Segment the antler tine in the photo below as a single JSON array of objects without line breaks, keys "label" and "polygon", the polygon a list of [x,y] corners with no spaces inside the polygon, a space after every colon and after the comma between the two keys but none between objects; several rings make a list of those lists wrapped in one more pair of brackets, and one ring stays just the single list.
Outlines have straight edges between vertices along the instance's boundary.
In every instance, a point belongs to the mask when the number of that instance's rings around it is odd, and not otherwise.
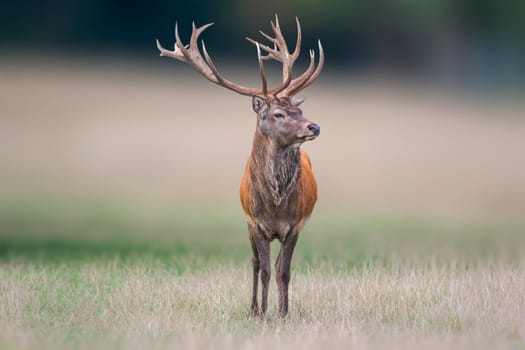
[{"label": "antler tine", "polygon": [[272,29],[276,37],[274,42],[278,47],[281,54],[281,62],[283,62],[283,82],[287,81],[289,77],[287,76],[292,74],[292,69],[295,59],[290,55],[286,41],[282,33],[280,26],[278,15],[276,13],[275,18],[275,23],[271,22]]},{"label": "antler tine", "polygon": [[272,42],[274,45],[275,46],[277,41],[276,38],[274,38],[267,34],[261,30],[259,30],[259,33],[263,36],[268,40]]},{"label": "antler tine", "polygon": [[183,44],[180,38],[178,31],[178,22],[176,22],[175,25],[175,37],[176,41],[175,43],[175,47],[178,47],[186,60],[186,62],[189,62],[188,53],[187,51],[189,48]]},{"label": "antler tine", "polygon": [[257,46],[257,53],[259,66],[261,79],[262,83],[262,91],[264,96],[268,95],[267,94],[267,81],[265,75],[264,68],[264,64],[262,59],[260,47],[258,43],[257,42],[256,48]]},{"label": "antler tine", "polygon": [[298,17],[296,17],[297,32],[297,36],[296,45],[294,51],[291,56],[295,60],[297,59],[300,53],[302,37],[302,35],[300,23]]},{"label": "antler tine", "polygon": [[319,57],[319,61],[315,71],[307,81],[306,83],[301,86],[300,87],[297,91],[303,90],[304,89],[312,84],[319,76],[324,66],[324,58],[325,60],[324,51],[320,40],[318,40]]},{"label": "antler tine", "polygon": [[295,91],[304,84],[308,81],[309,78],[313,75],[315,68],[315,53],[314,49],[309,51],[310,57],[310,62],[308,67],[305,72],[298,77],[292,80],[292,81],[289,86],[285,89],[284,94],[284,95],[289,96],[290,96],[294,95]]},{"label": "antler tine", "polygon": [[223,84],[224,80],[220,74],[219,74],[217,69],[211,58],[208,53],[206,49],[204,41],[201,41],[202,48],[205,58],[206,61],[209,67],[219,82]]},{"label": "antler tine", "polygon": [[248,37],[246,37],[246,40],[257,46],[257,45],[260,46],[261,49],[265,50],[268,54],[267,56],[262,56],[263,59],[273,58],[274,59],[279,60],[276,55],[278,55],[278,53],[277,49],[273,49],[268,46],[257,41]]},{"label": "antler tine", "polygon": [[[169,57],[185,62],[187,62],[186,58],[185,57],[180,48],[182,45],[179,39],[179,43],[175,42],[173,51],[166,49],[161,45],[159,40],[157,38],[156,40],[156,45],[160,52],[160,56],[164,56]],[[178,25],[176,21],[175,26],[175,36],[177,39],[178,35]]]},{"label": "antler tine", "polygon": [[158,49],[160,52],[160,56],[172,57],[173,58],[181,60],[181,58],[180,57],[173,54],[177,49],[177,47],[174,48],[174,51],[170,51],[166,49],[161,45],[159,40],[157,38],[156,40],[156,45]]},{"label": "antler tine", "polygon": [[190,47],[193,49],[198,50],[198,38],[202,32],[203,32],[208,28],[215,24],[213,23],[209,23],[202,26],[198,28],[195,26],[195,22],[192,22],[192,34],[190,40]]},{"label": "antler tine", "polygon": [[284,54],[289,54],[287,44],[281,31],[278,16],[276,13],[275,18],[275,24],[271,21],[272,28],[276,36],[276,40],[278,44],[280,44],[282,50]]},{"label": "antler tine", "polygon": [[274,38],[260,30],[259,33],[263,36],[268,40],[273,43],[273,49],[272,49],[265,45],[263,46],[266,46],[265,49],[268,53],[265,57],[266,59],[270,59],[272,58],[278,60],[278,41]]},{"label": "antler tine", "polygon": [[289,87],[284,91],[283,95],[287,96],[291,96],[304,89],[313,83],[317,79],[321,72],[323,68],[324,64],[324,51],[320,40],[318,40],[319,57],[319,61],[315,70],[316,71],[311,71],[313,66],[313,58],[312,54],[313,50],[311,50],[311,60],[310,65],[305,73],[299,77],[293,80]]}]

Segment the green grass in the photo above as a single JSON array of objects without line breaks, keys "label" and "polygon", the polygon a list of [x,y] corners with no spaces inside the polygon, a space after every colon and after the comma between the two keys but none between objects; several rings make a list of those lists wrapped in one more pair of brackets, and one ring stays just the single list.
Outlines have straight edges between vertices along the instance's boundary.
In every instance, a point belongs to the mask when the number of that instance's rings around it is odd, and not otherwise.
[{"label": "green grass", "polygon": [[[164,205],[160,207],[146,209],[102,200],[77,202],[28,198],[0,202],[0,259],[20,258],[53,261],[111,257],[130,258],[144,256],[151,256],[161,260],[175,256],[217,260],[224,262],[242,263],[250,257],[246,226],[240,208],[203,208]],[[446,258],[446,254],[453,253],[463,258],[473,257],[477,259],[496,254],[504,255],[508,258],[516,258],[521,255],[525,234],[525,224],[517,222],[451,222],[409,217],[370,217],[323,213],[315,214],[302,233],[294,256],[299,265],[312,265],[319,261],[358,266],[371,260],[384,260],[391,256],[410,258],[423,257],[438,253]]]},{"label": "green grass", "polygon": [[[269,320],[263,321],[248,318],[251,271],[249,243],[242,214],[238,208],[206,209],[165,205],[148,209],[106,201],[68,201],[28,198],[0,202],[0,348],[89,348],[96,347],[123,348],[166,347],[193,348],[283,348],[287,347],[316,348],[322,345],[391,348],[450,347],[515,348],[525,346],[524,316],[525,264],[523,257],[525,237],[521,223],[476,222],[466,223],[396,217],[348,217],[320,212],[302,233],[294,256],[290,318],[283,321],[276,317],[276,289],[272,280]],[[276,254],[279,245],[274,244],[272,254]]]}]

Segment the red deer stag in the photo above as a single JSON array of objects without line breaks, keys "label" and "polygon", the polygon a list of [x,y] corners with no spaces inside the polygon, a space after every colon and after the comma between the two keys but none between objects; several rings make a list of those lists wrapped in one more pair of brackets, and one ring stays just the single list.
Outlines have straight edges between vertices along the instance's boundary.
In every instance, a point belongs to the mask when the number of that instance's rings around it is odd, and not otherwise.
[{"label": "red deer stag", "polygon": [[[199,35],[213,24],[207,24],[198,28],[193,24],[189,46],[180,41],[177,25],[175,27],[175,43],[173,52],[164,48],[156,41],[161,56],[167,56],[189,64],[209,81],[244,95],[252,96],[252,105],[257,117],[257,124],[253,141],[253,146],[241,183],[240,198],[247,220],[250,240],[253,253],[253,290],[250,314],[265,317],[267,311],[269,282],[271,273],[270,260],[270,242],[276,238],[281,242],[281,249],[275,264],[276,275],[279,297],[279,315],[284,316],[288,311],[288,291],[292,255],[300,232],[313,210],[317,197],[317,185],[312,172],[309,156],[299,148],[303,142],[315,139],[320,133],[320,127],[305,118],[299,105],[302,101],[294,100],[293,96],[314,82],[321,72],[324,62],[323,49],[319,40],[319,62],[315,65],[315,52],[310,49],[310,63],[305,72],[296,78],[292,78],[292,67],[299,56],[301,44],[301,27],[297,19],[297,41],[293,53],[289,52],[287,44],[282,33],[276,15],[275,22],[271,22],[274,37],[260,31],[261,35],[274,45],[267,46],[247,37],[256,47],[262,85],[261,89],[240,86],[224,78],[218,71],[202,41],[202,56],[197,43]],[[271,59],[282,62],[282,82],[278,87],[268,89],[263,61]],[[262,301],[260,312],[257,299],[259,272],[262,285]],[[263,56],[261,50],[266,51]]]}]

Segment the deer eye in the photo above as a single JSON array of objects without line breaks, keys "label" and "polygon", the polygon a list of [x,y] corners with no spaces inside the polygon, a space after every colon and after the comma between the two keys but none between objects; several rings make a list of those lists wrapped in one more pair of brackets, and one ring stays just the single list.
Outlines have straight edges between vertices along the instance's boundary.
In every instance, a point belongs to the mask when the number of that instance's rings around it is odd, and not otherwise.
[{"label": "deer eye", "polygon": [[285,117],[286,116],[282,113],[276,113],[272,115],[275,117],[273,118],[284,119]]}]

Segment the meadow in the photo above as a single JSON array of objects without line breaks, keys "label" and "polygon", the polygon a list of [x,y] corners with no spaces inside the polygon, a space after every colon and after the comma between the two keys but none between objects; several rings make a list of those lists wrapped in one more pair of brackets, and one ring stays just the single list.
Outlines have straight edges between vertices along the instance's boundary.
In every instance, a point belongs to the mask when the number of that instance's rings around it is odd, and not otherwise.
[{"label": "meadow", "polygon": [[[181,90],[165,73],[124,68],[108,73],[106,69],[50,66],[30,69],[9,61],[1,66],[5,84],[0,85],[0,186],[0,348],[40,349],[99,348],[232,348],[245,349],[318,348],[397,349],[443,348],[525,349],[525,225],[522,215],[525,204],[525,162],[515,155],[525,147],[525,121],[519,117],[522,102],[488,103],[422,91],[396,89],[371,81],[348,86],[333,77],[313,91],[306,106],[323,128],[322,136],[307,148],[311,155],[321,191],[318,207],[300,237],[292,265],[290,317],[277,318],[276,285],[272,277],[268,320],[250,319],[251,258],[244,218],[237,199],[237,186],[250,145],[253,122],[249,117],[249,103],[192,81]],[[234,109],[229,120],[212,113],[225,104]],[[199,88],[210,96],[202,106],[192,99]],[[275,258],[279,246],[274,242],[271,255]]]},{"label": "meadow", "polygon": [[195,348],[217,347],[255,348],[299,346],[303,348],[334,347],[379,347],[418,348],[424,345],[436,347],[518,348],[523,346],[525,296],[521,293],[525,289],[523,227],[502,224],[484,225],[444,224],[411,219],[359,218],[314,218],[302,235],[294,257],[290,318],[278,319],[276,309],[276,289],[272,282],[269,319],[264,321],[250,319],[248,315],[251,271],[249,248],[244,226],[238,215],[226,210],[211,212],[201,218],[202,212],[175,209],[147,218],[103,203],[75,208],[74,204],[54,206],[33,200],[25,202],[2,207],[1,270],[0,305],[2,346],[8,348],[59,348],[104,346],[114,348],[172,347]]}]

